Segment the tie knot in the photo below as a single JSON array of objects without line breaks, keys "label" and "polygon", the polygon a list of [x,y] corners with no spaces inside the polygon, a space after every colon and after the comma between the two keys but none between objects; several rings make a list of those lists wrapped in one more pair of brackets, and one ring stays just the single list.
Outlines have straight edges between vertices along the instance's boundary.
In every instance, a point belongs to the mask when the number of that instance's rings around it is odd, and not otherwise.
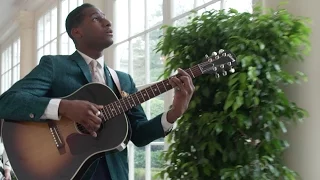
[{"label": "tie knot", "polygon": [[96,60],[92,60],[90,63],[90,65],[92,69],[92,70],[96,70],[97,66],[97,61]]}]

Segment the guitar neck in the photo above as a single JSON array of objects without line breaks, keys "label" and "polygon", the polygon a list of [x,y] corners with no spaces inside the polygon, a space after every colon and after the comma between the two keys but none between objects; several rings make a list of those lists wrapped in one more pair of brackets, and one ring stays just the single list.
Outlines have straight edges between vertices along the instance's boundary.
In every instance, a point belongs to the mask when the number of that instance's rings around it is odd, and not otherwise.
[{"label": "guitar neck", "polygon": [[[148,87],[128,96],[118,100],[105,106],[104,107],[102,112],[107,119],[110,119],[129,110],[134,107],[159,95],[172,89],[173,88],[170,84],[169,82],[169,78],[162,81],[156,83]],[[197,77],[203,74],[203,70],[199,64],[185,70],[189,75],[193,78]],[[176,76],[177,78],[180,74],[172,76],[172,77]]]}]

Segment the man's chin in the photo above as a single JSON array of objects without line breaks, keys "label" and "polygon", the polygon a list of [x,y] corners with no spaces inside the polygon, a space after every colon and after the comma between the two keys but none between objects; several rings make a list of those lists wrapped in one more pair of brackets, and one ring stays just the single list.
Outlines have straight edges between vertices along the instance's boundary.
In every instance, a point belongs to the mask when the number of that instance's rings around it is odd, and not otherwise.
[{"label": "man's chin", "polygon": [[113,39],[109,38],[111,39],[106,40],[104,44],[104,48],[106,48],[110,47],[113,43]]}]

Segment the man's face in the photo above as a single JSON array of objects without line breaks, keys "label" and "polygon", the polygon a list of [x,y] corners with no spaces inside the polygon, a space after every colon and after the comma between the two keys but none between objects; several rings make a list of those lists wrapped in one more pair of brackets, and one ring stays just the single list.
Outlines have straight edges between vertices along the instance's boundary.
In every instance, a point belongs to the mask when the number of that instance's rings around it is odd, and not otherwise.
[{"label": "man's face", "polygon": [[81,33],[80,43],[84,43],[90,46],[104,49],[108,47],[113,44],[113,32],[111,28],[111,22],[105,18],[105,16],[99,9],[95,8],[91,7],[93,8],[87,8],[83,10],[84,16],[83,22],[81,24],[78,28],[80,33]]}]

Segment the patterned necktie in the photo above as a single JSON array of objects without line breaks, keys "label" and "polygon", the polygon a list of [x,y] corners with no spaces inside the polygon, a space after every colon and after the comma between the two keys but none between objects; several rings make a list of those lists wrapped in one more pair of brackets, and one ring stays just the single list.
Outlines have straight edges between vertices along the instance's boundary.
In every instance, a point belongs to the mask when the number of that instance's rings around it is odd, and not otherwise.
[{"label": "patterned necktie", "polygon": [[92,60],[89,65],[90,65],[90,69],[92,77],[92,82],[98,82],[104,84],[105,84],[104,78],[102,76],[99,72],[98,69],[97,64],[98,66],[98,62],[96,60]]}]

